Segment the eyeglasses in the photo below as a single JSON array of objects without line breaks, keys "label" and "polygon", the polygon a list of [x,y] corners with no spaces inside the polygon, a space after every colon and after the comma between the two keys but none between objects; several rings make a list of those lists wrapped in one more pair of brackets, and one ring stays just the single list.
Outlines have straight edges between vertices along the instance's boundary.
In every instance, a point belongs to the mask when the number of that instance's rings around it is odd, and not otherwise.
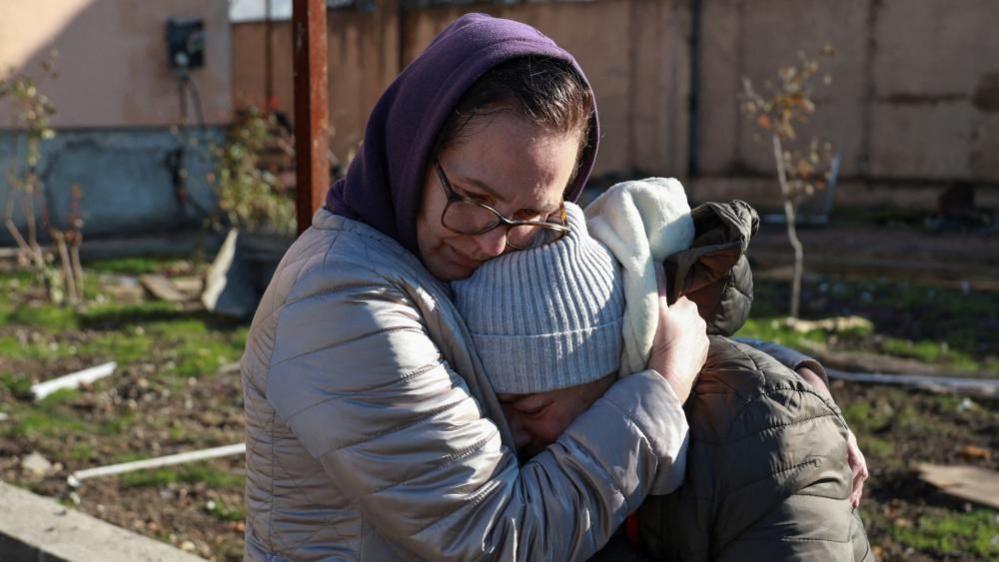
[{"label": "eyeglasses", "polygon": [[[548,235],[545,242],[550,242],[560,239],[569,229],[561,223],[565,223],[565,210],[563,205],[558,211],[549,215],[539,214],[528,220],[515,220],[507,218],[494,208],[457,193],[451,185],[439,161],[435,159],[435,169],[448,201],[441,215],[441,224],[446,228],[457,233],[471,235],[480,235],[502,226],[507,226],[506,245],[514,249],[527,249],[539,242],[538,237],[542,233]],[[558,222],[551,220],[552,215],[557,215]]]}]

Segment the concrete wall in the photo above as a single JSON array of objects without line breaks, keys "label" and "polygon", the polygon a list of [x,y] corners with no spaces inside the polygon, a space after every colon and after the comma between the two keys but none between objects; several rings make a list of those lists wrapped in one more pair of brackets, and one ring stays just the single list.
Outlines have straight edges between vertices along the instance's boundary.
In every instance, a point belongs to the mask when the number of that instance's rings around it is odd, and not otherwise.
[{"label": "concrete wall", "polygon": [[[45,187],[44,200],[35,201],[36,219],[42,220],[41,206],[45,204],[53,225],[66,229],[72,205],[72,185],[79,185],[83,195],[78,205],[85,222],[84,233],[88,236],[107,236],[126,233],[146,233],[200,225],[200,219],[217,207],[216,198],[206,178],[214,169],[208,149],[209,143],[221,143],[221,131],[216,128],[191,133],[197,140],[197,146],[186,145],[180,137],[163,128],[103,128],[61,130],[53,140],[43,143],[38,173]],[[0,135],[0,167],[5,170],[24,151],[24,136],[18,132],[2,131]],[[177,190],[169,163],[169,156],[183,144],[187,146],[185,161],[188,176],[184,186],[186,197]],[[8,202],[9,188],[6,182],[0,182],[0,202]],[[15,222],[22,227],[25,223],[24,213],[16,207]],[[13,242],[4,228],[0,233],[0,240],[7,244]]]},{"label": "concrete wall", "polygon": [[[211,168],[207,139],[220,140],[219,124],[227,123],[231,115],[232,99],[228,5],[226,0],[36,0],[0,3],[0,68],[31,75],[58,110],[52,120],[58,136],[43,143],[38,172],[45,186],[44,201],[38,200],[35,213],[40,219],[45,206],[54,225],[65,228],[71,205],[71,185],[78,184],[84,193],[80,204],[86,236],[144,232],[198,223],[203,211],[215,208],[214,197],[205,179]],[[164,24],[169,17],[198,17],[204,19],[207,56],[204,68],[192,70],[191,77],[200,95],[207,129],[195,131],[196,114],[192,97],[188,98],[188,122],[201,144],[187,149],[187,202],[180,200],[167,157],[184,143],[171,127],[179,123],[181,115],[176,76],[168,66]],[[16,130],[16,112],[9,100],[0,101],[0,170],[23,169],[24,134]],[[51,48],[57,48],[56,77],[43,77],[38,64],[47,58]],[[6,206],[11,189],[6,181],[0,180],[0,205]],[[25,216],[18,208],[14,220],[24,226]],[[0,233],[0,242],[12,242],[5,228]]]}]

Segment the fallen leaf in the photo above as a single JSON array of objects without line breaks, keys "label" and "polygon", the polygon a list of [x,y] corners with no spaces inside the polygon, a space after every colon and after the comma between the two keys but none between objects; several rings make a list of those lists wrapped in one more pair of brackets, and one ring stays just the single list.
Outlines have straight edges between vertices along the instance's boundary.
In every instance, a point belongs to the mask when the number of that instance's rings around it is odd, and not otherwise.
[{"label": "fallen leaf", "polygon": [[973,445],[967,445],[960,450],[960,455],[967,459],[982,459],[986,460],[991,459],[992,454],[990,450]]}]

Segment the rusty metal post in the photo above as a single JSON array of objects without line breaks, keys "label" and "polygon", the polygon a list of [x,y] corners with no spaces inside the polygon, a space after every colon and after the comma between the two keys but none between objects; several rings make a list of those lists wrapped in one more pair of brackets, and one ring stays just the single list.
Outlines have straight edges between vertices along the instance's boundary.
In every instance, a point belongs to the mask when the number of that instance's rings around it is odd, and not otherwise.
[{"label": "rusty metal post", "polygon": [[322,0],[293,0],[293,15],[294,96],[296,167],[296,202],[298,233],[303,232],[311,223],[312,216],[322,203],[329,183],[328,87],[326,1]]},{"label": "rusty metal post", "polygon": [[277,109],[273,93],[273,66],[272,55],[273,33],[272,8],[272,0],[265,0],[265,18],[264,53],[265,77],[263,110],[269,114]]}]

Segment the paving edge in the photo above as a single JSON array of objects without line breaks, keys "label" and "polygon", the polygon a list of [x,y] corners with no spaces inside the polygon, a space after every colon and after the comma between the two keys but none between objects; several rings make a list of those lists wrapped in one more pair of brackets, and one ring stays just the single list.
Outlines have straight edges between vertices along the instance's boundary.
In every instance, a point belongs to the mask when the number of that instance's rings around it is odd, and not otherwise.
[{"label": "paving edge", "polygon": [[70,509],[49,498],[43,497],[0,481],[0,561],[9,562],[89,562],[98,560],[102,562],[204,562],[204,560],[166,544],[105,522],[76,510]]}]

